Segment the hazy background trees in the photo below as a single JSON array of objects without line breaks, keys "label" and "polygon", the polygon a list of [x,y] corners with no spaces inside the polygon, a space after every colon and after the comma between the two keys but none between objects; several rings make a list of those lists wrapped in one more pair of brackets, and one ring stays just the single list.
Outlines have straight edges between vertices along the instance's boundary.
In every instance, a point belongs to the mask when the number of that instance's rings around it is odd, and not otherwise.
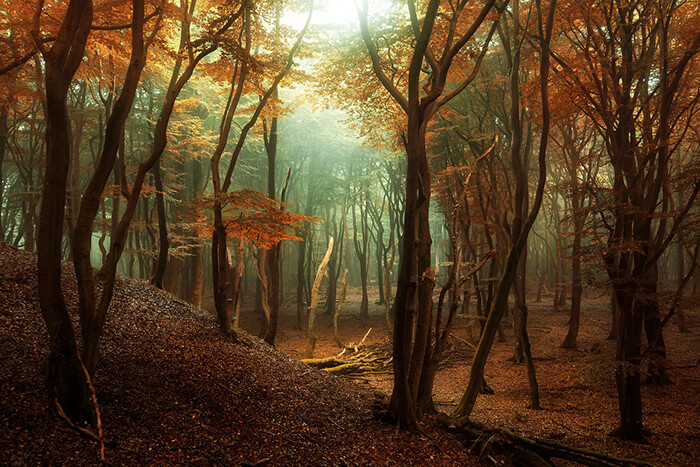
[{"label": "hazy background trees", "polygon": [[[538,407],[536,375],[527,337],[528,303],[546,299],[570,317],[564,348],[575,348],[586,293],[611,294],[612,336],[617,339],[622,436],[642,440],[640,383],[667,383],[663,329],[672,317],[684,327],[684,300],[700,295],[698,264],[700,168],[698,118],[700,15],[696,2],[636,0],[617,8],[614,2],[467,2],[411,1],[364,2],[343,25],[327,21],[332,5],[319,4],[319,19],[303,29],[311,8],[307,1],[137,1],[121,5],[72,1],[7,11],[0,70],[0,239],[39,254],[42,302],[56,352],[67,310],[61,299],[60,260],[73,260],[81,288],[80,311],[84,350],[63,348],[74,356],[74,374],[84,362],[91,377],[97,364],[97,345],[116,272],[149,281],[218,316],[223,332],[234,337],[241,309],[261,316],[261,336],[274,345],[279,313],[294,313],[297,328],[306,327],[316,271],[332,236],[334,240],[317,312],[333,316],[344,298],[343,283],[359,294],[358,305],[342,309],[364,321],[379,312],[399,334],[394,342],[396,384],[391,415],[412,428],[430,405],[431,380],[444,337],[457,313],[468,317],[474,341],[499,339],[514,339],[514,360],[528,363],[532,407]],[[482,364],[470,382],[469,400],[485,389]],[[68,416],[90,421],[83,399]],[[96,293],[92,272],[98,270],[108,293]],[[515,335],[504,332],[501,315],[515,323]],[[468,407],[455,414],[466,420]]]}]

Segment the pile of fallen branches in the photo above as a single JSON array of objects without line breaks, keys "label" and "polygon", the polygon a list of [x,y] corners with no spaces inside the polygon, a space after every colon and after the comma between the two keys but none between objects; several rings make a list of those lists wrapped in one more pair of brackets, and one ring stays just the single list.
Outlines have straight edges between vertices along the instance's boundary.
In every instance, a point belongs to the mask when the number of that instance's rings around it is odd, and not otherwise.
[{"label": "pile of fallen branches", "polygon": [[[371,327],[358,344],[351,343],[344,347],[342,351],[335,356],[323,358],[307,358],[300,361],[304,363],[331,373],[349,375],[359,375],[369,373],[387,373],[391,371],[391,364],[392,360],[391,349],[385,345],[379,344],[368,346],[363,345],[371,331]],[[475,346],[466,340],[451,335],[444,351],[440,367],[444,368],[458,362],[462,362],[472,357]]]},{"label": "pile of fallen branches", "polygon": [[391,349],[383,348],[386,346],[378,345],[370,346],[363,348],[362,346],[371,330],[371,328],[358,344],[350,344],[335,356],[323,358],[314,358],[302,359],[301,362],[330,373],[346,375],[358,375],[370,373],[385,373],[391,371],[391,364],[392,360]]}]

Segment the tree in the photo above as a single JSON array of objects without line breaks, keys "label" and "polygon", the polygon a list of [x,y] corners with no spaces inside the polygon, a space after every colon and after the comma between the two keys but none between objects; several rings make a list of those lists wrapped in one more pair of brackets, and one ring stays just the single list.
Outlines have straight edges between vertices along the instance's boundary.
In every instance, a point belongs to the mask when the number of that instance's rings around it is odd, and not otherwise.
[{"label": "tree", "polygon": [[546,157],[550,119],[548,87],[548,77],[550,69],[549,51],[556,1],[550,2],[545,19],[539,0],[536,2],[537,14],[537,35],[539,39],[540,67],[540,84],[542,128],[538,152],[539,176],[534,200],[527,217],[523,218],[523,211],[515,209],[512,230],[515,239],[508,254],[507,260],[494,297],[481,338],[473,359],[469,380],[464,394],[450,416],[460,426],[468,422],[482,384],[484,367],[500,321],[507,306],[508,295],[517,274],[521,253],[525,249],[529,232],[536,219],[542,201],[546,177]]},{"label": "tree", "polygon": [[40,31],[43,2],[39,4],[35,12],[32,36],[46,63],[46,168],[41,201],[37,248],[37,259],[40,308],[49,333],[50,347],[47,384],[50,396],[69,418],[78,424],[96,423],[95,412],[91,404],[88,376],[77,348],[74,332],[62,293],[61,280],[61,246],[69,160],[70,156],[70,124],[66,103],[68,89],[82,59],[92,23],[93,7],[91,0],[71,0],[65,13],[55,42],[49,47],[45,47]]},{"label": "tree", "polygon": [[[188,62],[181,75],[173,78],[174,84],[169,91],[155,127],[153,145],[146,160],[139,167],[130,191],[126,185],[126,176],[122,176],[122,191],[127,195],[127,204],[111,241],[110,251],[100,271],[105,279],[104,289],[99,302],[95,308],[95,292],[90,261],[91,233],[92,222],[97,210],[96,201],[103,191],[113,165],[118,146],[118,133],[124,125],[117,120],[111,133],[109,122],[107,128],[109,138],[105,138],[105,148],[102,159],[83,197],[82,203],[88,203],[84,209],[82,205],[78,223],[82,222],[81,235],[76,237],[73,243],[76,275],[81,296],[80,306],[87,337],[84,344],[84,352],[88,370],[93,373],[97,365],[99,340],[113,292],[117,265],[125,246],[126,238],[131,221],[134,216],[146,175],[154,166],[162,155],[167,143],[167,128],[178,96],[181,90],[191,77],[198,63],[217,49],[222,36],[235,22],[240,15],[237,11],[230,15],[223,7],[223,15],[210,18],[211,22],[219,27],[214,29],[205,45],[199,45],[199,41],[192,41],[190,37],[191,22],[187,12],[194,12],[193,6],[189,11],[185,2],[182,12],[183,16],[182,25],[184,32]],[[123,86],[122,94],[127,88],[133,93],[138,82],[137,76],[132,87]],[[119,118],[126,119],[126,114],[117,114]],[[154,41],[152,36],[148,42]],[[135,64],[140,64],[137,58]],[[176,62],[176,69],[180,68]]]},{"label": "tree", "polygon": [[[59,33],[50,49],[45,46],[46,38],[39,35],[43,3],[39,5],[34,18],[33,38],[46,63],[47,129],[47,141],[51,140],[51,148],[47,148],[47,160],[44,189],[42,196],[41,245],[38,262],[40,282],[49,285],[41,288],[40,301],[51,339],[49,390],[67,417],[77,423],[98,423],[90,406],[96,404],[89,379],[96,370],[100,337],[114,289],[117,264],[123,251],[129,226],[135,212],[146,175],[161,155],[166,143],[166,129],[161,132],[149,157],[139,168],[131,189],[127,185],[125,172],[121,176],[122,191],[127,198],[125,210],[113,231],[110,250],[100,272],[104,280],[102,294],[97,302],[90,253],[94,220],[108,179],[113,170],[125,122],[132,105],[148,48],[159,30],[162,13],[157,20],[147,41],[144,36],[145,10],[144,1],[134,1],[131,28],[131,57],[120,93],[109,116],[102,141],[102,149],[93,174],[83,194],[72,240],[73,261],[78,283],[80,320],[83,340],[82,357],[78,354],[73,331],[61,293],[60,270],[62,232],[69,160],[71,152],[70,123],[66,107],[66,95],[75,73],[83,57],[92,20],[92,3],[70,1]],[[180,76],[177,84],[181,88],[191,75],[196,64],[218,47],[218,39],[233,23],[235,16],[224,15],[206,45],[189,48],[189,63],[184,75]],[[167,114],[155,127],[167,129]],[[172,110],[177,92],[166,100]]]},{"label": "tree", "polygon": [[[478,9],[467,8],[463,1],[441,10],[439,0],[430,0],[420,14],[415,1],[409,0],[408,7],[410,15],[409,34],[413,47],[405,58],[408,64],[404,69],[407,74],[406,80],[400,80],[391,57],[391,48],[387,48],[388,59],[382,60],[377,44],[370,34],[368,18],[368,2],[365,0],[358,12],[362,36],[377,79],[408,118],[402,136],[407,158],[404,234],[397,284],[393,353],[394,383],[388,416],[407,428],[418,429],[418,390],[431,333],[433,304],[434,272],[431,266],[431,240],[429,224],[429,208],[432,182],[426,149],[426,135],[430,121],[437,111],[469,85],[485,53],[496,23],[494,23],[478,57],[472,74],[462,81],[450,75],[450,69],[458,56],[472,39],[496,2],[490,0]],[[430,70],[426,77],[422,72],[425,62]],[[473,18],[464,28],[464,23],[471,14]],[[451,87],[446,87],[449,79]]]},{"label": "tree", "polygon": [[570,212],[569,217],[572,228],[571,267],[572,274],[571,291],[571,303],[569,327],[561,348],[576,349],[580,320],[581,304],[583,289],[583,276],[582,272],[583,262],[583,242],[585,223],[590,211],[587,201],[590,197],[591,184],[596,177],[598,172],[597,153],[599,149],[596,143],[595,131],[589,121],[584,116],[583,123],[576,123],[576,116],[569,119],[562,119],[556,127],[557,136],[553,137],[553,141],[558,148],[564,165],[567,183],[563,184],[562,189],[569,194],[570,206]]},{"label": "tree", "polygon": [[[226,199],[226,195],[231,185],[233,172],[249,132],[254,126],[261,113],[281,82],[293,66],[294,57],[309,26],[313,10],[311,1],[306,24],[289,50],[281,68],[273,78],[268,88],[262,93],[248,121],[242,128],[230,159],[226,173],[222,180],[220,169],[220,161],[227,143],[232,121],[235,114],[248,79],[251,44],[252,13],[250,5],[243,5],[244,23],[243,35],[246,41],[244,46],[237,51],[243,55],[242,60],[236,62],[233,73],[228,101],[222,119],[221,128],[217,147],[212,157],[212,179],[214,187],[214,228],[212,238],[212,268],[214,280],[214,299],[221,330],[227,336],[235,339],[231,323],[232,319],[232,306],[235,302],[230,294],[237,298],[238,290],[229,291],[227,280],[229,268],[226,243],[227,231],[223,215]],[[259,77],[261,86],[265,77]]]},{"label": "tree", "polygon": [[694,93],[683,92],[696,64],[694,58],[700,50],[700,34],[695,23],[679,21],[681,17],[697,17],[697,6],[691,7],[684,3],[639,0],[628,2],[594,2],[595,8],[570,5],[566,12],[562,51],[554,56],[561,69],[562,87],[575,94],[574,103],[594,121],[605,147],[612,174],[611,186],[606,187],[610,200],[599,214],[607,239],[601,255],[612,286],[619,311],[616,380],[619,398],[620,426],[615,432],[620,438],[645,441],[642,419],[640,344],[643,324],[649,341],[654,344],[653,370],[661,381],[664,377],[663,360],[665,356],[657,295],[658,260],[671,242],[700,192],[700,180],[691,180],[684,204],[676,209],[675,215],[668,217],[669,197],[670,159],[686,132],[688,103],[697,97],[697,88]]},{"label": "tree", "polygon": [[[270,311],[265,316],[263,332],[263,338],[268,344],[273,345],[276,337],[279,308],[279,295],[280,273],[279,266],[281,250],[281,244],[279,243],[268,250],[263,250],[264,260],[260,262],[267,271],[267,285],[266,283],[267,294],[266,301]],[[277,197],[275,179],[278,134],[277,127],[278,121],[278,117],[274,116],[271,121],[269,133],[268,134],[266,120],[263,120],[265,148],[268,160],[268,195],[272,200]],[[286,185],[281,196],[283,204],[285,200]],[[289,171],[286,180],[289,181]]]},{"label": "tree", "polygon": [[[369,194],[364,190],[362,185],[356,186],[353,195],[353,203],[350,209],[352,213],[353,241],[354,250],[358,260],[362,293],[360,308],[360,319],[365,326],[369,318],[369,302],[367,286],[368,282],[369,254],[369,239],[370,235],[368,222],[369,212]],[[359,225],[357,221],[358,211],[360,220]],[[363,178],[360,176],[355,179]]]}]

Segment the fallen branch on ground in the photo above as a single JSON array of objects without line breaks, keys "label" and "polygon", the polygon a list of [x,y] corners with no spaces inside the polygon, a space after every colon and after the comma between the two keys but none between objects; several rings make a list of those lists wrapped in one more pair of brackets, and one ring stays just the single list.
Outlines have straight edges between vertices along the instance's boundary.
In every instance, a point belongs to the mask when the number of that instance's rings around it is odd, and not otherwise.
[{"label": "fallen branch on ground", "polygon": [[384,351],[378,348],[372,349],[360,350],[361,346],[369,334],[369,330],[358,345],[351,344],[338,354],[331,357],[302,359],[301,362],[306,364],[331,373],[348,375],[350,374],[379,373],[389,371],[392,360],[391,355],[389,351]]},{"label": "fallen branch on ground", "polygon": [[650,467],[651,464],[638,460],[615,457],[598,452],[566,445],[550,440],[520,435],[507,429],[498,429],[486,428],[476,425],[460,425],[448,416],[443,415],[438,418],[450,430],[465,434],[475,440],[471,450],[479,452],[480,456],[486,456],[507,457],[509,462],[522,465],[543,466],[550,466],[555,465],[551,459],[561,459],[588,466],[629,467]]}]

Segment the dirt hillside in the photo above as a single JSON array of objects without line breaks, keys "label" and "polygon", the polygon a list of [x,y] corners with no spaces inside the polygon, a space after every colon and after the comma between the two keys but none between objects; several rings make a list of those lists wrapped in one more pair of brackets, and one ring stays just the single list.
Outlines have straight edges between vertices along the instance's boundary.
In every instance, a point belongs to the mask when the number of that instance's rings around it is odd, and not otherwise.
[{"label": "dirt hillside", "polygon": [[[321,373],[246,335],[249,346],[231,344],[219,335],[214,317],[199,311],[139,281],[121,278],[109,314],[102,343],[102,357],[95,380],[105,433],[107,463],[115,465],[368,465],[469,465],[475,463],[460,440],[427,423],[439,449],[423,438],[402,432],[375,419],[373,409],[376,399],[372,391],[346,380]],[[50,409],[43,382],[43,367],[47,353],[48,337],[38,309],[34,256],[3,245],[0,249],[0,458],[0,464],[17,465],[98,464],[98,445],[72,432]],[[66,270],[63,284],[69,307],[76,304],[73,275]]]}]

